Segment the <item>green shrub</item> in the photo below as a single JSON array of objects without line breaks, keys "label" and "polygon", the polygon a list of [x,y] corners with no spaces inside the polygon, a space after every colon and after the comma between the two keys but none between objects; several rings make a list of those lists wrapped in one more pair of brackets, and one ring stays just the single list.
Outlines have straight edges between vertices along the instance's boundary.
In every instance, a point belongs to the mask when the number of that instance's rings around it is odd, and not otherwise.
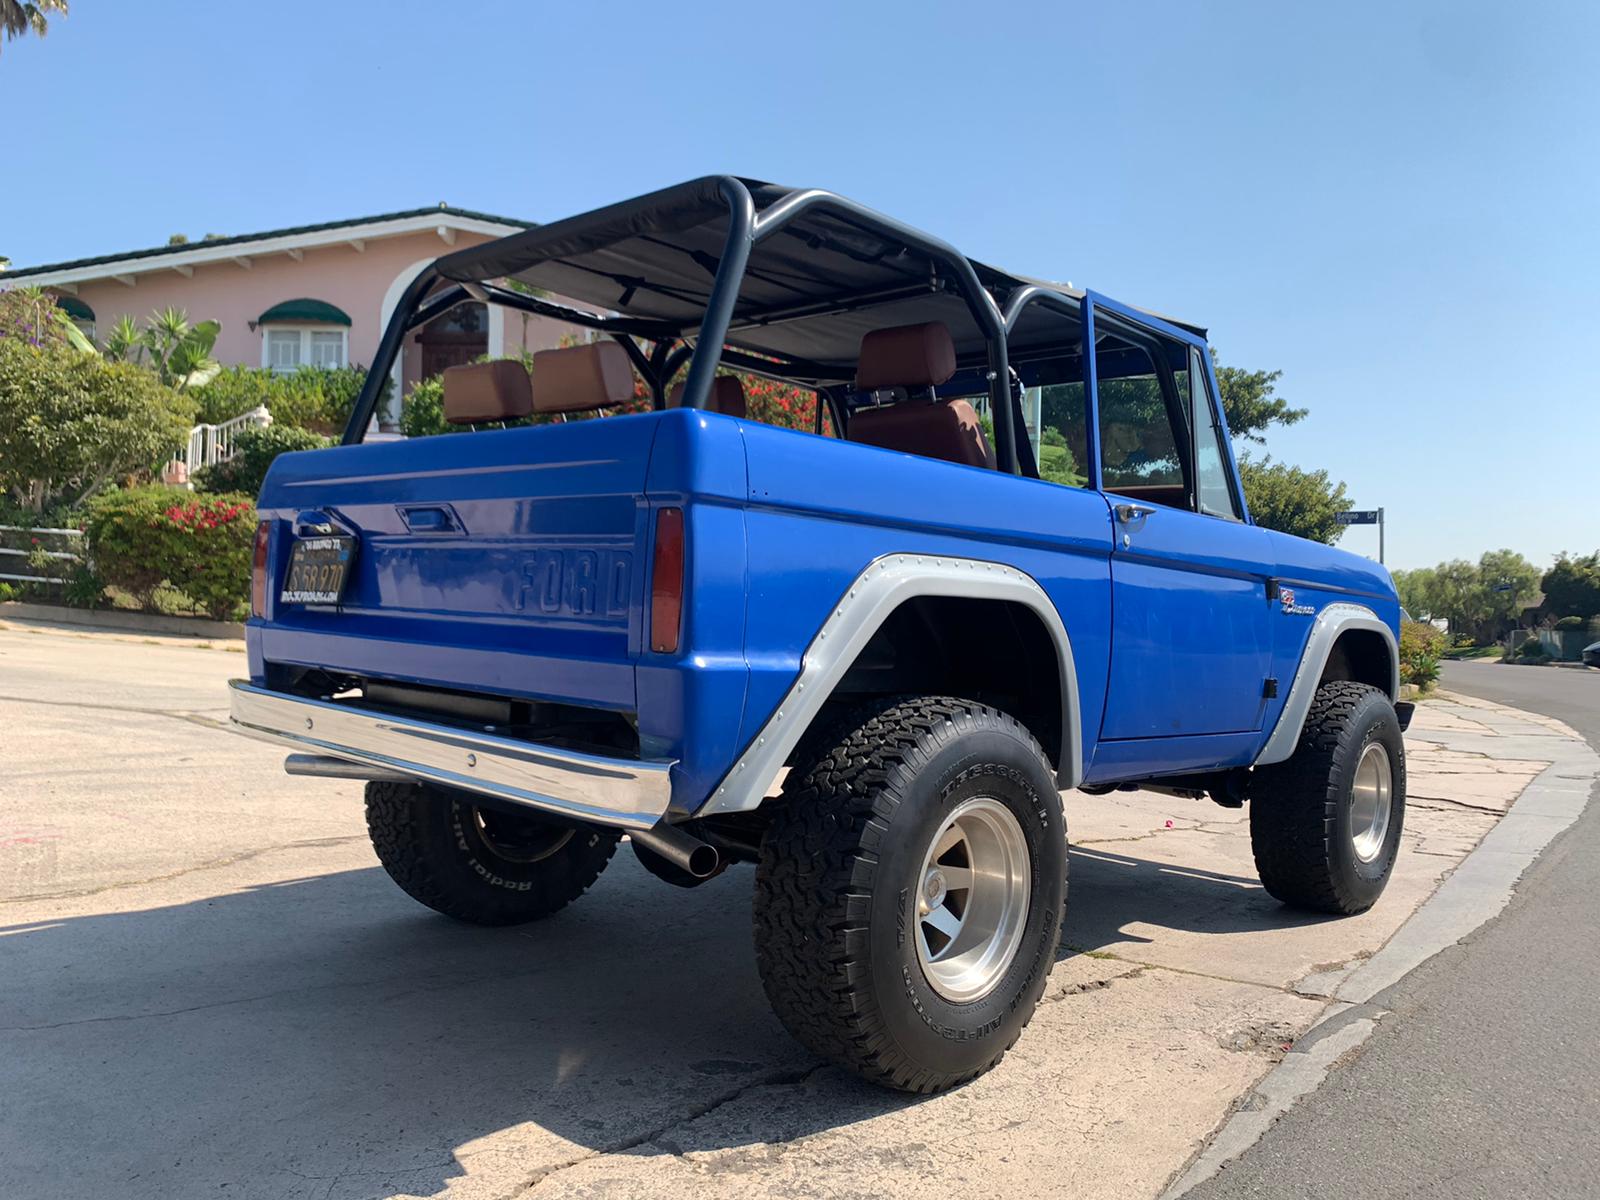
[{"label": "green shrub", "polygon": [[266,369],[237,366],[225,369],[205,385],[192,391],[199,406],[199,422],[218,424],[265,406],[278,424],[289,425],[326,434],[342,432],[367,374],[364,367],[354,365],[340,368],[306,366],[286,375]]},{"label": "green shrub", "polygon": [[179,590],[200,610],[219,620],[232,617],[248,602],[255,518],[252,497],[240,494],[197,496],[181,488],[156,485],[105,494],[91,503],[86,530],[87,547],[95,571],[110,585],[132,594],[148,608],[163,582]]},{"label": "green shrub", "polygon": [[1426,690],[1436,682],[1439,674],[1439,660],[1448,643],[1444,634],[1429,623],[1414,621],[1403,621],[1399,649],[1401,682]]},{"label": "green shrub", "polygon": [[155,469],[183,445],[193,420],[194,405],[185,397],[160,384],[149,372],[133,364],[106,362],[93,355],[64,349],[37,349],[12,339],[0,339],[0,490],[10,491],[22,506],[34,512],[89,496],[116,478]]},{"label": "green shrub", "polygon": [[272,461],[280,454],[293,451],[321,449],[332,445],[332,439],[303,428],[275,423],[271,426],[243,429],[235,436],[235,456],[227,461],[199,470],[194,481],[196,490],[207,493],[243,493],[253,498],[258,495]]},{"label": "green shrub", "polygon": [[1518,657],[1526,659],[1541,659],[1545,657],[1547,652],[1541,640],[1536,636],[1529,636],[1520,645],[1517,652]]},{"label": "green shrub", "polygon": [[102,607],[106,601],[106,581],[87,565],[79,562],[64,583],[62,599],[68,606],[92,609]]},{"label": "green shrub", "polygon": [[419,382],[404,398],[400,423],[401,432],[407,437],[421,437],[461,431],[462,427],[448,424],[444,419],[442,378],[436,377]]},{"label": "green shrub", "polygon": [[1587,624],[1583,617],[1575,615],[1570,615],[1561,618],[1555,622],[1554,628],[1560,630],[1581,629]]},{"label": "green shrub", "polygon": [[7,602],[15,599],[18,593],[17,587],[6,581],[0,581],[0,603]]}]

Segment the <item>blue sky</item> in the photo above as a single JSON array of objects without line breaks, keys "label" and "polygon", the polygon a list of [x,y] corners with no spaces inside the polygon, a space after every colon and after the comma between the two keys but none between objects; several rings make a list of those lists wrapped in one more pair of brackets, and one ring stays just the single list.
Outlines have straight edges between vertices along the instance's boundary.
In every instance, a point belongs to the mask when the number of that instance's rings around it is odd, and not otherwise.
[{"label": "blue sky", "polygon": [[[1225,363],[1283,369],[1280,391],[1312,415],[1270,436],[1272,455],[1346,480],[1354,506],[1387,508],[1389,564],[1406,568],[1510,545],[1543,566],[1557,550],[1600,546],[1600,401],[1592,326],[1600,305],[1600,6],[1582,3],[1192,3],[577,5],[380,0],[190,7],[75,0],[45,40],[12,41],[0,55],[0,95],[9,128],[0,157],[0,251],[19,266],[160,244],[174,231],[238,233],[440,202],[545,221],[712,170],[835,189],[921,226],[998,265],[1074,283],[1207,325]],[[1342,544],[1375,555],[1374,531],[1355,529]]]}]

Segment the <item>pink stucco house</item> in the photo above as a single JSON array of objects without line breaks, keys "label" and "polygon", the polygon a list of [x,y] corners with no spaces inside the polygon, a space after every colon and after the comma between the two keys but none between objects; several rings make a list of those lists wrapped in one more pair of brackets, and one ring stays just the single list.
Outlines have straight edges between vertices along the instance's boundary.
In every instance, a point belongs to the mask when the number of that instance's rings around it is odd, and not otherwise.
[{"label": "pink stucco house", "polygon": [[[223,325],[214,354],[225,365],[244,364],[288,371],[304,364],[341,365],[370,363],[384,327],[405,288],[426,265],[448,251],[521,231],[532,223],[441,206],[8,270],[0,274],[0,286],[35,285],[48,288],[90,337],[102,337],[124,313],[140,321],[169,306],[185,309],[191,320],[216,319]],[[482,354],[504,355],[553,347],[571,328],[553,320],[467,303],[409,335],[394,375],[402,387],[393,389],[385,426],[397,419],[399,396],[414,382]]]}]

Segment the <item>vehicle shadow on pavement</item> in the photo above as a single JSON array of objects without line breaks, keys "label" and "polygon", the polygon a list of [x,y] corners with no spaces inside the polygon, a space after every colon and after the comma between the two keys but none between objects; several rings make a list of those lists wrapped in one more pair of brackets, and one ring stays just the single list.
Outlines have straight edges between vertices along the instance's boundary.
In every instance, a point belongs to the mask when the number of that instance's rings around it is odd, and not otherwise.
[{"label": "vehicle shadow on pavement", "polygon": [[[694,891],[671,890],[648,878],[625,848],[591,893],[554,919],[516,930],[484,930],[456,923],[414,904],[377,868],[340,872],[247,889],[175,906],[0,927],[0,1160],[33,1198],[82,1195],[324,1197],[438,1193],[465,1173],[474,1149],[488,1153],[490,1172],[527,1181],[597,1150],[652,1155],[797,1137],[916,1103],[820,1066],[791,1040],[771,1013],[753,965],[748,872],[736,870]],[[786,1099],[754,1127],[688,1121],[764,1089],[783,1089]],[[825,1098],[808,1085],[825,1076]]]},{"label": "vehicle shadow on pavement", "polygon": [[1156,940],[1127,928],[1133,924],[1191,933],[1244,933],[1299,928],[1327,923],[1338,918],[1289,909],[1267,894],[1256,877],[1231,874],[1173,862],[1148,860],[1089,846],[1072,846],[1069,851],[1069,901],[1060,959],[1118,944],[1147,943]]},{"label": "vehicle shadow on pavement", "polygon": [[[824,1067],[790,1040],[770,1011],[753,965],[747,872],[737,869],[695,891],[668,890],[646,877],[625,849],[591,894],[554,919],[517,930],[478,930],[434,915],[405,898],[378,868],[351,870],[239,890],[181,905],[0,928],[0,1153],[11,1178],[34,1180],[29,1195],[201,1196],[338,1197],[402,1192],[432,1196],[469,1171],[526,1183],[596,1151],[663,1154],[790,1140],[918,1103]],[[1075,850],[1067,941],[1080,950],[1127,939],[1127,923],[1198,929],[1255,929],[1305,920],[1278,907],[1251,881],[1091,850]],[[83,1145],[63,1155],[67,1128]]]}]

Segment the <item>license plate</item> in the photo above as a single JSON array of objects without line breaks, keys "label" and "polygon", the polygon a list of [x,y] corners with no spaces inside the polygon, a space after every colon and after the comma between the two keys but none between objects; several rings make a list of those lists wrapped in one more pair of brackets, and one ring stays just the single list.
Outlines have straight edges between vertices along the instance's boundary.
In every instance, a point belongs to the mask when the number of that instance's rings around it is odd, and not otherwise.
[{"label": "license plate", "polygon": [[355,552],[357,538],[349,536],[315,536],[297,539],[292,548],[289,569],[280,597],[280,603],[315,604],[339,604]]}]

